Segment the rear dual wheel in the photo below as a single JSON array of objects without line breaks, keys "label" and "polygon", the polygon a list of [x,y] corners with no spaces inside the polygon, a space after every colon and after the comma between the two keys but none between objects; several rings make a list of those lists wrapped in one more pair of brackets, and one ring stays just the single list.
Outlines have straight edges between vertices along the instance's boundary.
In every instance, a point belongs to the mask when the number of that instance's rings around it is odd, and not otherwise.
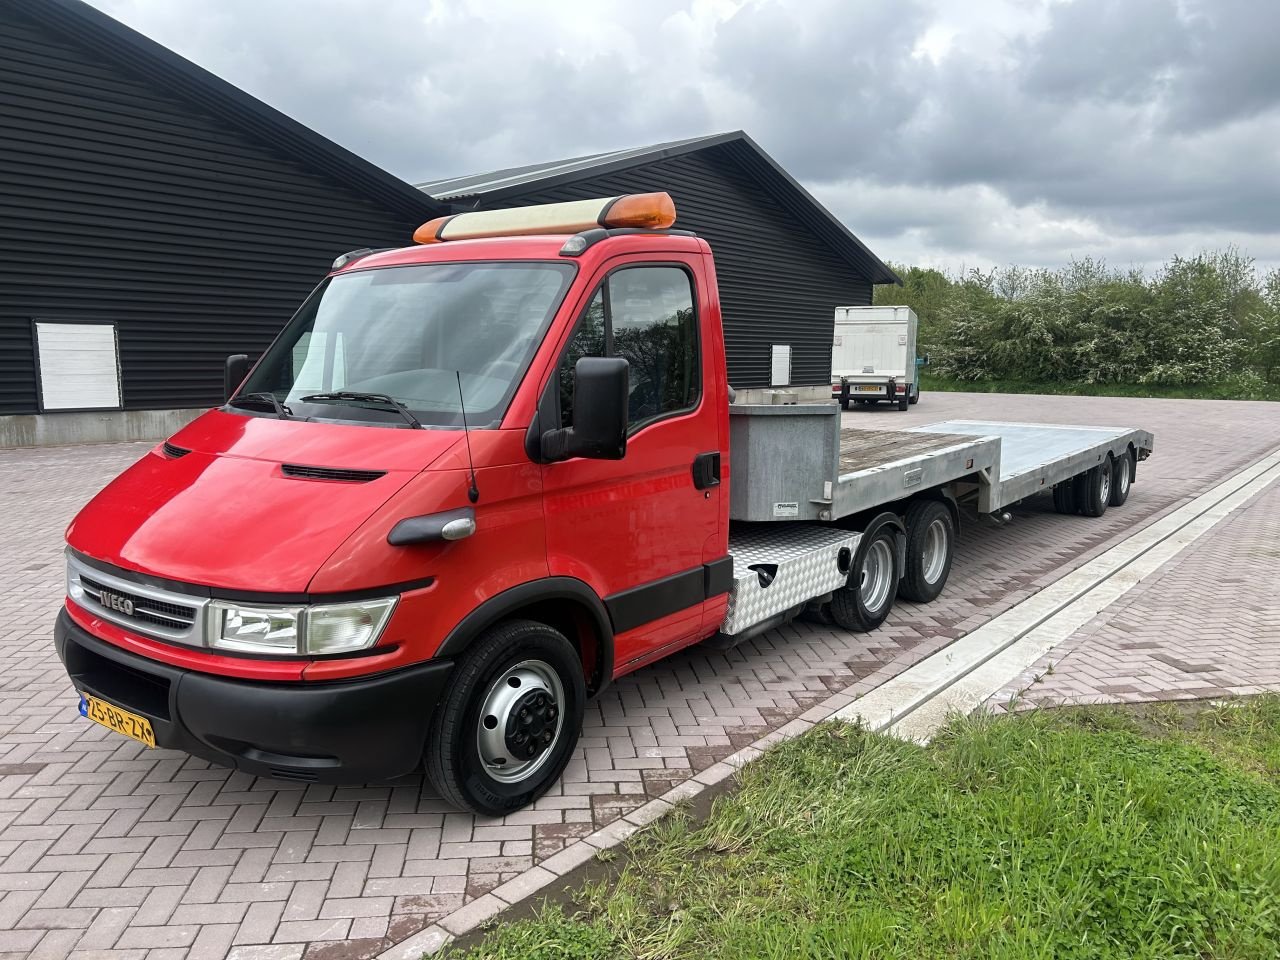
[{"label": "rear dual wheel", "polygon": [[451,683],[434,716],[424,758],[428,778],[445,800],[476,813],[500,816],[526,806],[548,789],[565,770],[578,739],[584,714],[586,694],[581,662],[574,647],[558,630],[531,620],[513,620],[490,629],[469,649],[458,664]]},{"label": "rear dual wheel", "polygon": [[1113,461],[1113,470],[1109,502],[1111,506],[1118,507],[1125,503],[1130,492],[1133,470],[1132,453],[1127,450]]},{"label": "rear dual wheel", "polygon": [[1105,461],[1093,467],[1079,478],[1076,489],[1077,495],[1077,508],[1081,514],[1091,517],[1102,517],[1111,501],[1112,478],[1114,469],[1111,457],[1109,453]]},{"label": "rear dual wheel", "polygon": [[[1053,495],[1055,509],[1058,513],[1067,514],[1079,513],[1091,517],[1101,517],[1109,505],[1116,504],[1114,482],[1120,467],[1116,464],[1127,461],[1127,455],[1116,462],[1109,453],[1106,460],[1088,470],[1054,486]],[[1127,498],[1128,488],[1127,482],[1120,502]],[[1125,476],[1129,476],[1126,467]]]},{"label": "rear dual wheel", "polygon": [[921,603],[932,602],[942,591],[948,578],[952,563],[956,536],[956,525],[951,511],[946,504],[936,500],[919,500],[910,505],[905,516],[907,532],[903,576],[898,588],[898,595],[904,599]]},{"label": "rear dual wheel", "polygon": [[836,624],[846,629],[865,632],[875,629],[885,620],[892,607],[899,577],[895,536],[895,528],[889,523],[880,523],[861,542],[845,586],[835,591],[827,610]]}]

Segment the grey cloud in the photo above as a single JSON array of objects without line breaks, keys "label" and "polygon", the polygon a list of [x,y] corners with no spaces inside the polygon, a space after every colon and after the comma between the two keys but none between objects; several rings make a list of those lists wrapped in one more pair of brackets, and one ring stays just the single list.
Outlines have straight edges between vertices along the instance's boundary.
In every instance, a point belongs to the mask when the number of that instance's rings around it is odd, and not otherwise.
[{"label": "grey cloud", "polygon": [[[196,5],[157,0],[94,0],[110,12],[406,180],[443,177],[743,127],[861,234],[940,258],[1017,251],[1050,263],[1094,248],[1127,256],[1166,246],[1172,255],[1202,236],[1280,248],[1280,73],[1271,48],[1280,31],[1280,3],[1266,0],[1078,0],[1007,7],[1008,0],[967,0],[963,19],[948,0],[763,0],[722,16],[725,0],[529,4],[494,0],[473,4],[391,0],[353,12],[348,0],[312,0],[304,5],[248,0]],[[931,49],[926,42],[940,23],[959,32],[952,46]]]},{"label": "grey cloud", "polygon": [[1048,31],[1037,39],[1020,45],[1025,58],[1024,77],[1028,94],[1039,94],[1056,103],[1084,100],[1111,102],[1139,103],[1158,95],[1180,63],[1186,60],[1191,50],[1191,24],[1181,18],[1174,0],[1080,0],[1050,7]]}]

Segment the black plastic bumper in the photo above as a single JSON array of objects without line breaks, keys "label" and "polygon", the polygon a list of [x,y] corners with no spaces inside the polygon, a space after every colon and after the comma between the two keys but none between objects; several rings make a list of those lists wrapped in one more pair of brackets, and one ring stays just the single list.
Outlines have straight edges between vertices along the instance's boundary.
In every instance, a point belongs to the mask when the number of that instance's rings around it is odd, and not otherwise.
[{"label": "black plastic bumper", "polygon": [[239,680],[168,666],[124,651],[96,638],[75,624],[63,609],[54,628],[56,648],[76,688],[149,719],[159,746],[177,749],[263,777],[325,783],[362,783],[393,778],[416,770],[420,763],[432,713],[452,673],[452,661],[433,661],[391,673],[344,681],[284,684]]}]

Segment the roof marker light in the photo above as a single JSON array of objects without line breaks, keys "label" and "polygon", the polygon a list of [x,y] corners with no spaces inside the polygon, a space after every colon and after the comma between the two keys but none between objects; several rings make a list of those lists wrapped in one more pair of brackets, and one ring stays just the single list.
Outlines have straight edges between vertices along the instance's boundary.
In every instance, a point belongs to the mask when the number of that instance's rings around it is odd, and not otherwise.
[{"label": "roof marker light", "polygon": [[414,232],[414,240],[420,244],[477,238],[547,234],[574,234],[597,227],[616,228],[664,229],[673,225],[676,219],[675,204],[668,193],[659,192],[487,211],[474,211],[434,219],[423,224]]}]

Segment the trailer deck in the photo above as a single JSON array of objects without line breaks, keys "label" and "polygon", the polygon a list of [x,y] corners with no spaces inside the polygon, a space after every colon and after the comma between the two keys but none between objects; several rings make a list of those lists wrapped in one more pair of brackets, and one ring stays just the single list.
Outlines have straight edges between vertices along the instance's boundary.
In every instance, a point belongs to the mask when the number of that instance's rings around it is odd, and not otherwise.
[{"label": "trailer deck", "polygon": [[1081,473],[1102,462],[1108,453],[1117,458],[1131,448],[1137,461],[1146,460],[1153,448],[1153,436],[1147,431],[1124,427],[1095,427],[957,420],[911,428],[907,432],[942,436],[951,441],[958,436],[999,438],[997,467],[980,476],[978,510],[983,513],[992,513],[1037,493],[1051,490],[1053,485]]},{"label": "trailer deck", "polygon": [[868,430],[845,428],[840,431],[838,467],[839,471],[830,496],[832,517],[840,518],[902,499],[917,491],[956,481],[973,474],[992,470],[1000,460],[1000,440],[992,437],[939,431],[920,433],[904,430]]}]

